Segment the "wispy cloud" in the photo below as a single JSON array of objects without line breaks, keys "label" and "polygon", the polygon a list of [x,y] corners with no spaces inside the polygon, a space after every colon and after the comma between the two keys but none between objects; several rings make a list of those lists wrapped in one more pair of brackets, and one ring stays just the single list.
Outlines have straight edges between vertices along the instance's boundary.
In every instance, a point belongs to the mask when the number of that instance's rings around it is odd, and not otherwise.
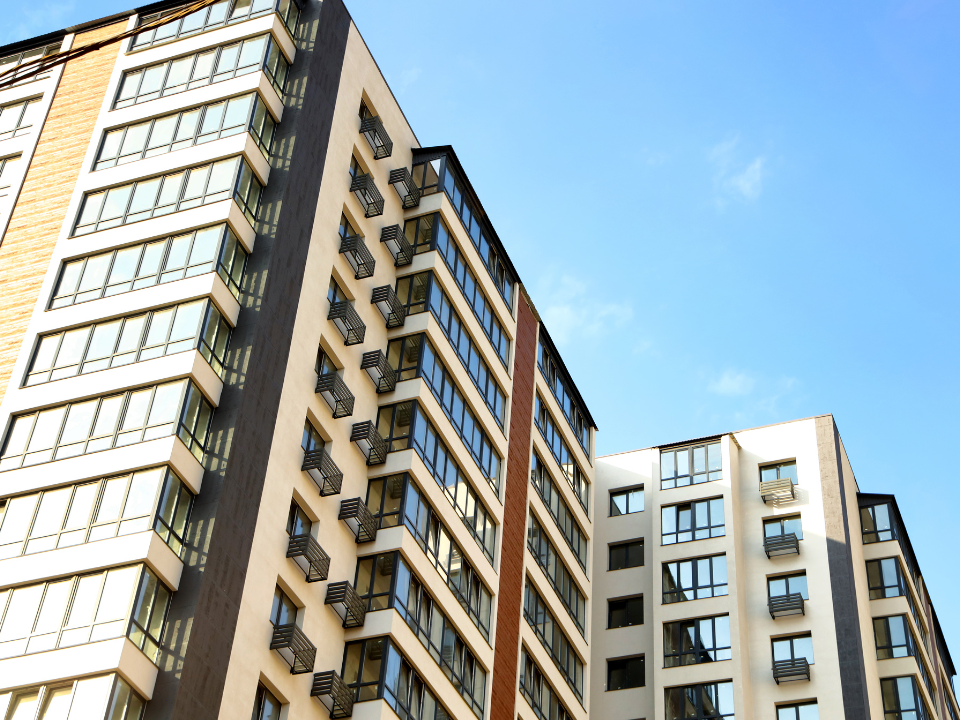
[{"label": "wispy cloud", "polygon": [[757,422],[761,418],[779,418],[784,412],[784,404],[791,406],[796,404],[801,384],[797,378],[787,376],[769,377],[743,370],[729,368],[721,372],[706,375],[706,388],[709,393],[730,399],[733,404],[730,408],[733,412],[732,419],[737,422]]},{"label": "wispy cloud", "polygon": [[730,370],[726,370],[717,378],[712,381],[708,384],[708,390],[713,393],[724,396],[740,396],[749,394],[753,390],[755,383],[755,378],[744,372],[738,372]]},{"label": "wispy cloud", "polygon": [[596,339],[623,326],[633,318],[633,309],[631,304],[606,300],[593,288],[574,276],[565,274],[558,276],[547,273],[539,282],[534,296],[537,308],[553,339],[558,345],[563,345],[572,340]]},{"label": "wispy cloud", "polygon": [[73,13],[76,4],[71,0],[64,2],[49,4],[45,3],[41,4],[19,3],[13,4],[7,9],[11,12],[6,13],[4,29],[0,33],[0,43],[7,44],[36,36],[63,27],[65,19]]},{"label": "wispy cloud", "polygon": [[762,191],[765,175],[766,156],[760,154],[749,160],[742,160],[743,153],[739,152],[740,138],[737,134],[713,146],[707,156],[714,169],[714,201],[718,208],[723,209],[733,199],[746,202],[752,202],[758,199]]},{"label": "wispy cloud", "polygon": [[416,83],[422,73],[422,69],[419,65],[405,69],[401,72],[394,86],[395,93],[403,93]]}]

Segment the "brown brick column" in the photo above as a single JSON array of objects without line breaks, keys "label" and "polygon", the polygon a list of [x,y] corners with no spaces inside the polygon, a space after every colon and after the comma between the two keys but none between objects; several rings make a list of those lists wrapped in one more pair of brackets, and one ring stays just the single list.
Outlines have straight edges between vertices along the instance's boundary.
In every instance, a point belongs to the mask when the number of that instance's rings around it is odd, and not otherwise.
[{"label": "brown brick column", "polygon": [[[68,62],[65,67],[6,232],[0,242],[0,286],[3,290],[3,299],[0,305],[0,401],[4,395],[46,272],[85,156],[119,50],[118,43],[110,45]],[[79,34],[72,47],[80,47],[124,31],[126,25],[124,21]]]},{"label": "brown brick column", "polygon": [[491,703],[491,720],[513,720],[515,714],[520,624],[523,599],[523,555],[526,542],[526,525],[532,428],[538,321],[524,293],[520,292],[511,405],[511,412],[501,547],[496,633]]}]

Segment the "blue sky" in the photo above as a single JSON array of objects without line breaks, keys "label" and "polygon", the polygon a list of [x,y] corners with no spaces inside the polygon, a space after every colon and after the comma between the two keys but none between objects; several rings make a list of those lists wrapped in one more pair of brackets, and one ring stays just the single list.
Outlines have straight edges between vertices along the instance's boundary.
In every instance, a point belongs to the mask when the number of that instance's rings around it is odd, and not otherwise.
[{"label": "blue sky", "polygon": [[[960,562],[938,542],[956,522],[958,459],[957,381],[960,158],[960,4],[934,0],[829,3],[693,2],[446,2],[347,0],[348,7],[423,145],[452,143],[598,423],[600,454],[833,412],[863,492],[895,492],[955,658],[960,664],[960,615],[950,610],[960,592]],[[7,22],[0,42],[9,42],[129,8],[119,0],[0,2]]]}]

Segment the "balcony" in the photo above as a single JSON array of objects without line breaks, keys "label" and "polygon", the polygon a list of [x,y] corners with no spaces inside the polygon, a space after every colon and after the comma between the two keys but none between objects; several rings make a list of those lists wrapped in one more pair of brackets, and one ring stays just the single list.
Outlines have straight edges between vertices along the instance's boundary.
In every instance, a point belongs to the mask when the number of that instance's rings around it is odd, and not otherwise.
[{"label": "balcony", "polygon": [[354,272],[357,280],[370,277],[374,274],[375,266],[375,260],[366,245],[362,235],[350,235],[342,238],[339,253],[344,255]]},{"label": "balcony", "polygon": [[381,350],[365,352],[362,357],[361,369],[366,370],[369,376],[375,385],[377,393],[380,394],[393,391],[396,386],[396,371],[391,367],[384,354]]},{"label": "balcony", "polygon": [[414,181],[408,169],[405,167],[390,171],[388,181],[394,188],[401,199],[403,208],[408,209],[418,207],[421,199],[421,191]]},{"label": "balcony", "polygon": [[760,481],[760,492],[764,504],[771,500],[775,506],[796,501],[796,489],[790,477],[764,481]]},{"label": "balcony", "polygon": [[388,157],[392,154],[393,143],[386,131],[379,116],[371,116],[362,120],[360,127],[360,132],[367,140],[374,154],[374,158],[378,160]]},{"label": "balcony", "polygon": [[805,615],[804,599],[801,593],[792,594],[770,597],[768,601],[768,610],[772,619],[799,614]]},{"label": "balcony", "polygon": [[313,671],[316,653],[316,647],[306,638],[301,629],[294,624],[275,626],[270,646],[270,650],[275,650],[291,666],[291,674],[301,674]]},{"label": "balcony", "polygon": [[344,339],[345,345],[349,346],[362,343],[365,336],[365,325],[351,302],[347,301],[342,301],[331,304],[327,319],[334,323]]},{"label": "balcony", "polygon": [[327,593],[323,604],[331,605],[340,617],[344,628],[353,628],[363,626],[366,612],[366,603],[356,592],[353,586],[348,581],[341,581],[327,585]]},{"label": "balcony", "polygon": [[406,314],[406,309],[400,301],[391,285],[384,285],[374,289],[372,295],[371,304],[376,305],[385,319],[387,329],[391,329],[403,326]]},{"label": "balcony", "polygon": [[345,685],[336,671],[331,670],[315,674],[310,695],[316,698],[329,712],[329,717],[334,720],[351,716],[354,702],[354,691]]},{"label": "balcony", "polygon": [[353,192],[364,209],[365,217],[369,218],[381,215],[384,209],[384,199],[375,185],[371,174],[357,174],[352,180],[349,192]]},{"label": "balcony", "polygon": [[290,536],[286,557],[291,558],[304,571],[307,583],[326,580],[328,575],[330,558],[310,534]]},{"label": "balcony", "polygon": [[367,466],[377,465],[385,463],[388,449],[386,443],[378,432],[372,420],[359,423],[355,423],[352,428],[350,441],[355,443],[365,457]]},{"label": "balcony", "polygon": [[339,374],[335,372],[319,375],[315,392],[322,397],[332,410],[334,419],[349,416],[353,413],[355,398]]},{"label": "balcony", "polygon": [[377,535],[378,521],[370,512],[362,498],[357,498],[344,499],[341,503],[338,519],[344,521],[355,537],[358,544],[375,541]]},{"label": "balcony", "polygon": [[773,664],[773,677],[778,685],[782,682],[788,682],[804,680],[810,681],[810,671],[809,664],[806,658],[796,658],[791,660],[775,661]]},{"label": "balcony", "polygon": [[324,449],[305,452],[303,464],[301,469],[309,474],[317,486],[322,497],[339,494],[341,489],[343,474],[332,460],[328,452]]},{"label": "balcony", "polygon": [[772,557],[791,554],[799,554],[799,541],[795,533],[764,537],[764,550],[768,559]]},{"label": "balcony", "polygon": [[388,250],[394,258],[396,267],[408,265],[412,262],[414,254],[413,248],[408,241],[399,225],[393,225],[382,228],[380,242],[386,245]]}]

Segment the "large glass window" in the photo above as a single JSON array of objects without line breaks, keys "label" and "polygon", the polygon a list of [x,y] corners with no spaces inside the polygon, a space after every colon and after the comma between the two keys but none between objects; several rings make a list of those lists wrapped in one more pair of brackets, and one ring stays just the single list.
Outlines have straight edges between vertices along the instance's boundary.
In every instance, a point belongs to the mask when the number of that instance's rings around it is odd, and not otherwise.
[{"label": "large glass window", "polygon": [[548,346],[548,342],[541,328],[541,334],[538,345],[538,365],[544,378],[561,408],[577,440],[589,457],[590,452],[589,433],[589,425],[586,419],[586,412],[581,408],[576,399],[578,396],[562,362],[552,346]]},{"label": "large glass window", "polygon": [[794,661],[804,659],[811,665],[814,663],[813,644],[811,635],[800,635],[791,637],[772,639],[772,653],[774,662]]},{"label": "large glass window", "polygon": [[728,594],[727,568],[725,554],[666,563],[662,564],[663,603],[667,604],[717,596],[724,596]]},{"label": "large glass window", "polygon": [[789,478],[795,486],[798,482],[797,475],[796,460],[792,461],[763,466],[760,469],[760,478],[761,482],[765,482],[780,479],[784,479]]},{"label": "large glass window", "polygon": [[234,43],[205,50],[198,53],[180,57],[154,65],[125,72],[113,109],[122,108],[219,82],[260,70],[266,74],[278,94],[283,97],[289,65],[275,40],[269,35],[261,35]]},{"label": "large glass window", "polygon": [[[149,46],[171,41],[273,12],[279,14],[290,34],[295,36],[300,10],[296,0],[222,0],[179,19],[156,28],[139,33],[131,41],[131,50],[138,50]],[[183,8],[179,8],[143,16],[139,19],[139,26],[156,21]]]},{"label": "large glass window", "polygon": [[641,512],[644,510],[644,501],[643,486],[624,490],[610,492],[610,515],[611,517]]},{"label": "large glass window", "polygon": [[884,714],[884,720],[926,720],[930,717],[918,687],[914,676],[881,679],[881,686]]},{"label": "large glass window", "polygon": [[723,498],[713,499],[662,507],[662,545],[666,545],[723,536],[725,535]]},{"label": "large glass window", "polygon": [[535,401],[534,420],[541,434],[584,510],[589,512],[589,485],[578,463],[557,428],[545,403],[537,393]]},{"label": "large glass window", "polygon": [[731,642],[729,616],[723,615],[668,623],[664,623],[663,629],[664,651],[664,667],[673,667],[727,660],[731,659]]},{"label": "large glass window", "polygon": [[779,597],[794,594],[800,594],[804,600],[809,600],[807,581],[807,576],[805,572],[795,574],[770,578],[768,580],[768,598]]},{"label": "large glass window", "polygon": [[0,659],[83,644],[127,635],[153,662],[157,659],[167,608],[171,594],[145,565],[135,565],[0,591]]},{"label": "large glass window", "polygon": [[635,657],[618,659],[607,661],[607,691],[613,691],[641,687],[645,687],[645,657],[640,655]]},{"label": "large glass window", "polygon": [[179,380],[151,387],[137,389],[114,395],[59,406],[15,417],[7,434],[0,457],[0,471],[29,466],[176,434],[198,459],[202,459],[213,411],[212,407],[191,380]]},{"label": "large glass window", "polygon": [[583,697],[583,663],[575,651],[569,639],[556,621],[547,604],[527,578],[525,585],[524,617],[554,661],[567,683],[582,703]]},{"label": "large glass window", "polygon": [[607,629],[613,629],[638,625],[643,625],[643,595],[632,597],[613,600],[608,600],[608,610]]},{"label": "large glass window", "polygon": [[204,299],[128,317],[116,319],[41,337],[28,370],[24,385],[29,386],[197,349],[218,375],[222,376],[230,327],[212,302]]},{"label": "large glass window", "polygon": [[862,529],[862,540],[864,544],[868,544],[892,540],[897,538],[891,505],[886,503],[860,508],[860,513]]},{"label": "large glass window", "polygon": [[252,224],[255,220],[263,187],[245,160],[238,156],[162,176],[139,180],[134,183],[86,194],[72,235],[77,236],[136,222],[233,198]]},{"label": "large glass window", "polygon": [[[33,99],[18,102],[0,107],[0,141],[24,135],[30,132],[33,126],[39,119],[39,113],[41,109],[40,99]],[[4,68],[0,67],[0,73]]]},{"label": "large glass window", "polygon": [[168,238],[144,243],[85,257],[65,263],[50,304],[50,310],[216,271],[235,297],[239,298],[247,254],[231,229],[225,223]]},{"label": "large glass window", "polygon": [[73,681],[59,682],[44,686],[0,692],[0,710],[6,720],[64,720],[68,718],[81,718],[85,720],[140,720],[146,702],[117,674],[107,674]]},{"label": "large glass window", "polygon": [[542,671],[525,648],[521,648],[519,690],[528,704],[540,720],[571,720],[571,715],[562,702],[556,692],[544,676]]},{"label": "large glass window", "polygon": [[172,471],[164,467],[158,467],[86,483],[0,500],[0,559],[36,553],[154,529],[179,556],[185,539],[185,531],[192,503],[192,495]]},{"label": "large glass window", "polygon": [[719,442],[662,451],[660,456],[661,468],[661,489],[668,489],[713,481],[722,479],[722,470],[720,446]]},{"label": "large glass window", "polygon": [[799,514],[793,516],[781,517],[764,520],[763,525],[765,538],[776,537],[791,534],[795,534],[798,540],[803,540],[801,518]]},{"label": "large glass window", "polygon": [[258,94],[251,93],[241,96],[107,131],[100,146],[93,170],[100,170],[175,151],[249,131],[264,155],[269,156],[276,125],[275,121]]},{"label": "large glass window", "polygon": [[735,718],[732,681],[676,687],[665,689],[665,720],[718,720]]},{"label": "large glass window", "polygon": [[585,597],[575,582],[569,570],[549,540],[535,516],[531,512],[529,519],[527,540],[528,548],[551,583],[581,634],[585,633]]},{"label": "large glass window", "polygon": [[586,571],[588,546],[587,539],[572,511],[566,503],[544,464],[535,451],[531,457],[531,475],[532,483],[546,506],[581,567]]},{"label": "large glass window", "polygon": [[776,720],[819,720],[818,704],[814,702],[812,703],[807,703],[778,706]]},{"label": "large glass window", "polygon": [[608,569],[610,571],[642,566],[644,565],[644,543],[642,539],[632,541],[613,544],[609,545],[609,560]]}]

